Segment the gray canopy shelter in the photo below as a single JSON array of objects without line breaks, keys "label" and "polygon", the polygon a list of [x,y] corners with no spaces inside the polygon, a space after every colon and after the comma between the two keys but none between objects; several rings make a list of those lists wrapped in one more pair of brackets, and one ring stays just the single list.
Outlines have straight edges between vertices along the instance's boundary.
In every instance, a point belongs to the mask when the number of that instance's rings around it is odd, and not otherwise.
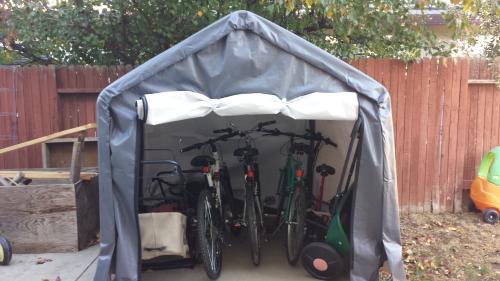
[{"label": "gray canopy shelter", "polygon": [[[95,280],[111,280],[113,273],[117,280],[140,280],[140,240],[138,228],[138,207],[137,191],[139,172],[139,121],[135,101],[146,95],[163,92],[161,103],[169,104],[168,93],[190,92],[199,100],[181,99],[189,110],[180,113],[199,117],[220,110],[222,99],[246,93],[260,93],[262,104],[252,107],[265,108],[270,104],[276,104],[268,113],[281,113],[296,119],[312,119],[316,106],[329,104],[336,109],[329,112],[335,116],[340,109],[336,102],[327,99],[323,102],[312,99],[314,104],[294,109],[291,100],[308,101],[299,97],[310,97],[312,93],[330,93],[326,97],[341,98],[355,92],[356,102],[356,113],[364,122],[360,164],[357,185],[354,197],[352,220],[352,263],[350,271],[351,280],[377,280],[379,267],[387,259],[394,280],[406,280],[402,263],[396,181],[393,131],[390,98],[386,89],[374,80],[356,69],[290,32],[267,20],[247,11],[237,11],[221,19],[131,71],[104,89],[97,100],[97,115],[99,140],[101,248]],[[201,100],[207,104],[202,113],[193,113],[189,106]],[[253,105],[237,101],[231,108],[244,112]],[[170,121],[190,118],[185,116],[176,120],[175,111],[168,111]],[[245,114],[256,113],[249,109]],[[266,100],[266,96],[272,98],[277,100]],[[230,111],[221,115],[231,115]]]}]

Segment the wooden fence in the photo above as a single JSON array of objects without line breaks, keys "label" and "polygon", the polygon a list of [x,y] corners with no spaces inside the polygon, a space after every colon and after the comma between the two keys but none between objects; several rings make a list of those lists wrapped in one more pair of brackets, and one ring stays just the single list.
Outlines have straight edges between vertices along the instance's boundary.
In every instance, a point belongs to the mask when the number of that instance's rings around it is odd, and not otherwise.
[{"label": "wooden fence", "polygon": [[[479,60],[434,58],[415,63],[406,64],[400,61],[367,59],[353,62],[354,66],[384,84],[391,94],[396,145],[397,170],[400,207],[403,213],[431,211],[458,211],[462,209],[464,191],[469,187],[481,158],[486,151],[500,144],[500,92],[491,81],[492,77],[484,62]],[[131,69],[125,66],[99,67],[71,66],[67,67],[41,66],[26,67],[0,67],[0,148],[54,132],[95,121],[95,101],[101,89]],[[40,147],[32,147],[0,156],[0,168],[38,167],[42,165]],[[94,136],[96,131],[90,131],[87,135]]]}]

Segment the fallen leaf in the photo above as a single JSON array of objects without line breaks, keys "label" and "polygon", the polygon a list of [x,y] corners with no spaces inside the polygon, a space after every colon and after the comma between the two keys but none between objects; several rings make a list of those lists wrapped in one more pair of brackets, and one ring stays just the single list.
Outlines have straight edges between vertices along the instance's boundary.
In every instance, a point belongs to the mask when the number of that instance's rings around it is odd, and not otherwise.
[{"label": "fallen leaf", "polygon": [[54,260],[50,259],[41,257],[38,257],[36,263],[37,264],[43,264],[48,262],[52,262]]}]

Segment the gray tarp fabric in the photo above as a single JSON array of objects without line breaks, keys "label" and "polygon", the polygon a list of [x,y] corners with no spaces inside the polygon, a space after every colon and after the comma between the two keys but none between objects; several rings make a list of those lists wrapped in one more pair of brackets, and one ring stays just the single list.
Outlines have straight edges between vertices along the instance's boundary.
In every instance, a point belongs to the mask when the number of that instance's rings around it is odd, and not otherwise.
[{"label": "gray tarp fabric", "polygon": [[101,238],[101,249],[95,280],[111,280],[113,273],[117,280],[140,280],[140,263],[136,189],[135,185],[138,173],[137,142],[137,114],[134,101],[146,94],[182,90],[201,93],[210,98],[220,98],[242,93],[266,93],[289,99],[315,92],[354,92],[358,94],[360,116],[364,119],[364,137],[358,183],[354,199],[353,226],[352,233],[353,261],[350,273],[351,280],[377,280],[379,267],[383,261],[387,260],[395,280],[406,280],[402,262],[396,183],[393,130],[389,95],[384,87],[356,69],[290,32],[267,20],[247,11],[237,11],[219,20],[128,73],[104,89],[97,100],[97,112],[99,143]]}]

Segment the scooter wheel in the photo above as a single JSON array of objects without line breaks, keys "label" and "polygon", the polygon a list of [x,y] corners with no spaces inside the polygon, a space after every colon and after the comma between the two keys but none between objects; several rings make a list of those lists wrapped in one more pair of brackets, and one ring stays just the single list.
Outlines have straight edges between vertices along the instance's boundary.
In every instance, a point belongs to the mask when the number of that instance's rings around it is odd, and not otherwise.
[{"label": "scooter wheel", "polygon": [[7,265],[10,263],[12,255],[12,248],[9,242],[5,237],[1,236],[0,237],[0,265]]},{"label": "scooter wheel", "polygon": [[303,266],[309,274],[318,279],[325,280],[332,280],[341,277],[345,271],[345,264],[343,259],[335,249],[326,243],[322,242],[313,242],[303,248],[301,259]]},{"label": "scooter wheel", "polygon": [[500,215],[499,214],[497,210],[492,208],[490,208],[483,211],[483,215],[482,215],[484,222],[491,224],[496,224],[499,220]]}]

